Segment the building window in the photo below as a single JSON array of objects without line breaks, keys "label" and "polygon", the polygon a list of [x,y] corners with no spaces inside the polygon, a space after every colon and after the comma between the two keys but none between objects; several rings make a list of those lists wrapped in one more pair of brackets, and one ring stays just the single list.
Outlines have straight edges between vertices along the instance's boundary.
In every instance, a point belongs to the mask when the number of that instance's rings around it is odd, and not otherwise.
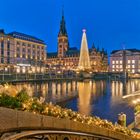
[{"label": "building window", "polygon": [[35,55],[35,50],[33,50],[33,55]]},{"label": "building window", "polygon": [[17,52],[21,51],[20,50],[19,46],[18,48],[17,46]]},{"label": "building window", "polygon": [[24,53],[22,56],[22,58],[25,58],[26,57]]},{"label": "building window", "polygon": [[62,48],[62,45],[59,45],[59,48]]},{"label": "building window", "polygon": [[120,64],[122,64],[122,60],[120,60]]},{"label": "building window", "polygon": [[35,48],[35,45],[32,45],[33,48]]},{"label": "building window", "polygon": [[40,49],[40,46],[37,46],[37,49]]},{"label": "building window", "polygon": [[7,56],[10,56],[10,51],[7,51]]},{"label": "building window", "polygon": [[120,65],[120,68],[122,68],[122,65]]},{"label": "building window", "polygon": [[4,58],[2,56],[1,61],[1,63],[4,63]]},{"label": "building window", "polygon": [[132,60],[133,65],[135,62],[135,60]]},{"label": "building window", "polygon": [[1,54],[3,57],[4,53],[4,50],[1,50]]},{"label": "building window", "polygon": [[29,54],[28,56],[29,60],[31,58]]},{"label": "building window", "polygon": [[135,65],[132,65],[132,68],[135,68]]},{"label": "building window", "polygon": [[29,48],[28,51],[29,54],[31,52]]},{"label": "building window", "polygon": [[130,64],[131,60],[128,60],[128,64]]},{"label": "building window", "polygon": [[20,54],[18,52],[17,55],[18,59],[20,56]]},{"label": "building window", "polygon": [[128,65],[127,68],[130,68],[130,65]]},{"label": "building window", "polygon": [[17,45],[20,45],[20,43],[21,42],[17,41]]},{"label": "building window", "polygon": [[118,61],[116,61],[116,64],[118,64]]},{"label": "building window", "polygon": [[112,64],[115,64],[115,61],[112,61]]},{"label": "building window", "polygon": [[25,52],[25,48],[23,48],[22,51]]},{"label": "building window", "polygon": [[26,46],[25,43],[22,43],[22,46]]},{"label": "building window", "polygon": [[8,56],[7,61],[8,65],[10,62],[10,58]]},{"label": "building window", "polygon": [[135,73],[135,70],[133,68],[132,73]]}]

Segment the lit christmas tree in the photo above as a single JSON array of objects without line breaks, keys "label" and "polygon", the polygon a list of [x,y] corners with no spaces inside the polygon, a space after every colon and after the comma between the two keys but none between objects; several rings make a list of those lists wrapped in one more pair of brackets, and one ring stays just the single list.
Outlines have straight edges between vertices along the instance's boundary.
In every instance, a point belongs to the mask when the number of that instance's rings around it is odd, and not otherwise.
[{"label": "lit christmas tree", "polygon": [[80,56],[78,68],[80,70],[84,70],[91,69],[90,60],[89,56],[88,43],[87,45],[86,31],[87,30],[83,29],[83,34],[82,39],[80,52]]}]

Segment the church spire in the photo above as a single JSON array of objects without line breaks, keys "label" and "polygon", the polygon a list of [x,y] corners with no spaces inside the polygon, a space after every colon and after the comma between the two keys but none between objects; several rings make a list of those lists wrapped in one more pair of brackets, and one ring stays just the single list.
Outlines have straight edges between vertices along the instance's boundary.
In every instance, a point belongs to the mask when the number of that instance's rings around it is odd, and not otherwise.
[{"label": "church spire", "polygon": [[60,28],[58,36],[67,36],[67,32],[65,22],[64,13],[64,9],[62,7],[62,18],[60,24]]}]

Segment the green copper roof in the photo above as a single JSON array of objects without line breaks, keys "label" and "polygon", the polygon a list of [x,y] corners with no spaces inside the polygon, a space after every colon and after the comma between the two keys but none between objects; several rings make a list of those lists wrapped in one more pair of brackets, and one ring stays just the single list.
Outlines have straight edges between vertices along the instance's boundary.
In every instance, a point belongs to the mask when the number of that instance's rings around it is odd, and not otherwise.
[{"label": "green copper roof", "polygon": [[67,32],[65,23],[64,14],[62,14],[62,18],[60,24],[60,28],[58,36],[67,36]]}]

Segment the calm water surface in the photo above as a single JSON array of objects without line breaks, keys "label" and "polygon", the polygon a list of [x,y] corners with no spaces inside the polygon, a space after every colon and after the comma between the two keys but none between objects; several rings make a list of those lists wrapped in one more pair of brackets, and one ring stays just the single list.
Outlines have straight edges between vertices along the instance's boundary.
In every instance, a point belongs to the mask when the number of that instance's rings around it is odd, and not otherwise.
[{"label": "calm water surface", "polygon": [[[135,91],[136,91],[140,90],[140,80],[134,79],[136,80],[130,80],[126,82],[122,81],[118,81],[92,80],[88,80],[79,82],[75,81],[64,81],[36,83],[19,83],[15,84],[19,87],[25,86],[29,87],[31,92],[32,96],[36,96],[38,97],[43,96],[46,100],[46,102],[50,102],[56,103],[61,102],[61,106],[63,107],[70,108],[75,111],[77,111],[83,114],[88,115],[95,115],[101,117],[99,118],[107,119],[113,122],[117,122],[117,117],[120,112],[122,112],[126,113],[127,117],[127,123],[133,122],[134,118],[134,113],[133,108],[130,101],[122,99],[122,96],[126,95],[131,94]],[[63,103],[64,100],[68,100],[64,102]]]}]

